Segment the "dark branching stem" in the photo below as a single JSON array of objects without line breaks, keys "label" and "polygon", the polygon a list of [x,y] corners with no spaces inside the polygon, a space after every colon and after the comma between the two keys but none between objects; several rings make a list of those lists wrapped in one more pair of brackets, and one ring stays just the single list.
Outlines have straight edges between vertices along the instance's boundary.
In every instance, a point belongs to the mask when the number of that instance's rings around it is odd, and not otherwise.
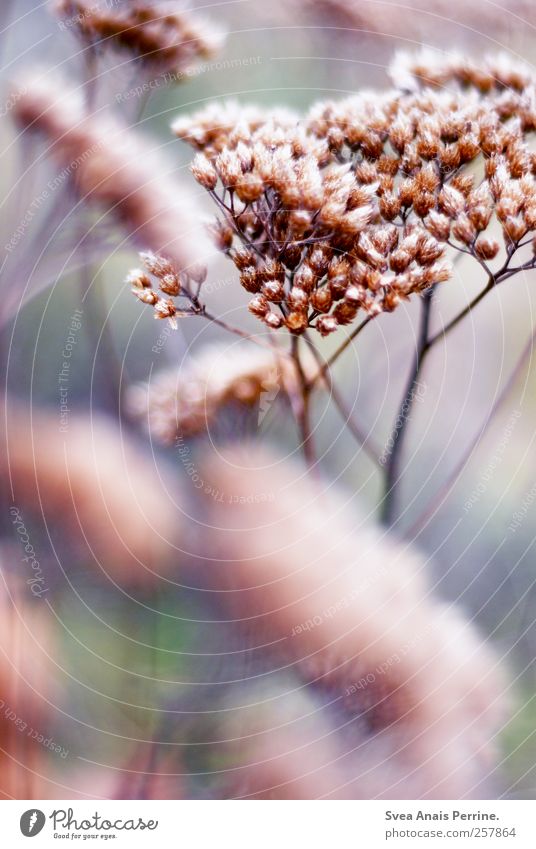
[{"label": "dark branching stem", "polygon": [[310,412],[311,390],[301,362],[299,348],[299,337],[293,336],[292,341],[291,354],[294,361],[300,385],[300,395],[293,400],[293,405],[297,423],[300,432],[301,442],[301,447],[306,462],[309,469],[313,469],[316,464],[316,456],[313,443]]},{"label": "dark branching stem", "polygon": [[466,307],[462,310],[444,327],[428,340],[427,347],[428,349],[435,345],[439,340],[443,338],[463,320],[494,287],[498,279],[494,276],[490,276],[487,285],[468,303]]},{"label": "dark branching stem", "polygon": [[314,381],[321,380],[335,363],[346,349],[351,345],[354,340],[359,334],[368,324],[372,319],[371,315],[362,321],[357,327],[325,362],[317,375],[315,376]]},{"label": "dark branching stem", "polygon": [[388,526],[392,525],[396,518],[398,505],[398,496],[401,474],[402,449],[420,374],[426,356],[431,346],[429,338],[429,330],[434,287],[425,291],[422,297],[421,314],[415,357],[392,433],[392,447],[385,464],[384,497],[382,503],[381,518],[383,523]]},{"label": "dark branching stem", "polygon": [[520,377],[524,368],[534,349],[536,342],[536,331],[533,332],[525,345],[501,391],[496,398],[483,424],[468,445],[464,453],[435,494],[429,499],[425,509],[412,524],[405,535],[410,539],[414,539],[418,536],[425,526],[440,508],[470,460],[498,411],[510,394],[513,388]]}]

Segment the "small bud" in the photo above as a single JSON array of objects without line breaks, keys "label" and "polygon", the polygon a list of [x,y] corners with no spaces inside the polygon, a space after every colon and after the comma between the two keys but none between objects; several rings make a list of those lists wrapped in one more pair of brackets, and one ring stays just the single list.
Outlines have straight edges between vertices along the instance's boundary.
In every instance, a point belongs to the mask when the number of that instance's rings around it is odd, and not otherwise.
[{"label": "small bud", "polygon": [[281,316],[273,311],[269,311],[263,319],[265,324],[272,329],[278,329],[283,325],[283,320]]},{"label": "small bud", "polygon": [[499,243],[494,240],[486,238],[481,238],[476,241],[474,248],[476,255],[483,260],[491,260],[496,257],[500,249]]},{"label": "small bud", "polygon": [[133,289],[150,289],[152,284],[148,275],[140,269],[135,269],[130,271],[126,278],[125,282],[130,285]]},{"label": "small bud", "polygon": [[161,278],[160,283],[160,288],[162,292],[168,295],[175,297],[179,295],[181,290],[180,281],[176,274],[168,274]]},{"label": "small bud", "polygon": [[233,231],[231,227],[223,222],[217,221],[208,226],[209,233],[212,238],[217,249],[224,252],[228,251],[232,247],[233,239]]},{"label": "small bud", "polygon": [[259,272],[255,268],[249,267],[240,273],[240,282],[245,290],[251,293],[258,293],[261,288],[261,280]]},{"label": "small bud", "polygon": [[323,315],[318,318],[315,325],[316,330],[321,334],[321,336],[325,337],[337,330],[339,325],[337,319],[333,316]]},{"label": "small bud", "polygon": [[264,185],[259,175],[253,172],[248,172],[240,178],[236,184],[236,193],[239,199],[244,203],[252,203],[258,200],[264,192]]},{"label": "small bud", "polygon": [[153,306],[158,303],[159,297],[156,292],[151,289],[146,288],[141,290],[132,288],[132,293],[142,302],[149,305]]},{"label": "small bud", "polygon": [[302,333],[308,328],[308,319],[305,312],[292,311],[286,316],[285,323],[286,327],[292,332],[298,334]]},{"label": "small bud", "polygon": [[248,307],[249,311],[254,315],[260,318],[264,318],[269,311],[269,304],[263,294],[259,294],[250,301]]},{"label": "small bud", "polygon": [[187,270],[187,273],[190,278],[200,285],[204,283],[207,277],[208,271],[207,267],[201,263],[197,263],[189,266]]},{"label": "small bud", "polygon": [[333,301],[331,290],[328,286],[323,286],[314,292],[313,292],[310,298],[310,302],[312,307],[319,312],[323,313],[327,313],[331,308]]},{"label": "small bud", "polygon": [[172,300],[159,299],[154,308],[155,310],[155,319],[168,319],[171,325],[175,329],[177,329],[176,315],[178,314],[178,310]]},{"label": "small bud", "polygon": [[262,286],[262,292],[268,301],[279,303],[284,300],[285,293],[283,284],[278,280],[267,280]]},{"label": "small bud", "polygon": [[309,304],[309,298],[306,292],[299,287],[293,286],[288,296],[287,301],[291,309],[297,311],[302,310],[306,310]]},{"label": "small bud", "polygon": [[194,177],[206,190],[214,190],[218,181],[218,176],[216,170],[206,155],[202,153],[198,153],[195,157],[190,167]]}]

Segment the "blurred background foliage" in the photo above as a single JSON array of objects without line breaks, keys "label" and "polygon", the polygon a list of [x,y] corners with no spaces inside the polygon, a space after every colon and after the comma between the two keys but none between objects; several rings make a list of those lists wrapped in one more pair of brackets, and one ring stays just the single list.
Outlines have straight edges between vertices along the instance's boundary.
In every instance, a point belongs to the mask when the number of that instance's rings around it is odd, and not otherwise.
[{"label": "blurred background foliage", "polygon": [[[157,747],[161,772],[182,773],[168,778],[166,793],[205,796],[218,792],[215,774],[227,762],[220,749],[205,742],[218,737],[214,710],[226,708],[219,681],[234,681],[250,661],[246,652],[232,656],[233,634],[201,596],[184,585],[187,554],[171,549],[164,587],[138,586],[120,569],[113,585],[93,557],[65,535],[62,515],[47,515],[46,507],[24,518],[51,588],[48,598],[58,640],[58,664],[64,671],[48,730],[82,765],[105,764],[113,770],[127,761],[139,769],[137,740],[165,739],[170,745]],[[450,2],[448,9],[363,0],[344,12],[345,3],[241,0],[202,7],[204,12],[229,31],[220,59],[181,84],[156,91],[137,125],[140,131],[155,135],[210,216],[214,210],[186,171],[191,152],[168,131],[171,119],[221,97],[303,111],[320,98],[338,98],[361,89],[388,85],[387,67],[396,50],[425,44],[477,54],[503,49],[531,60],[536,46],[535,8],[502,7],[486,2]],[[535,731],[536,583],[535,551],[536,507],[531,507],[515,534],[507,528],[536,481],[535,390],[536,374],[532,357],[454,483],[417,536],[418,545],[428,554],[437,592],[462,607],[507,659],[519,702],[503,739],[504,781],[512,798],[536,797]],[[159,352],[152,351],[163,325],[156,325],[131,297],[124,273],[136,262],[136,253],[110,219],[115,248],[93,267],[90,298],[85,296],[75,271],[57,275],[52,286],[30,299],[3,333],[2,344],[10,359],[4,387],[17,398],[58,411],[58,373],[73,311],[84,310],[71,365],[69,407],[88,416],[114,406],[101,388],[101,377],[117,368],[122,387],[176,361],[223,332],[195,319],[181,323]],[[512,366],[535,326],[533,272],[517,277],[493,294],[428,358],[423,378],[426,388],[423,402],[414,406],[407,447],[401,534],[411,528],[481,429]],[[388,438],[414,349],[416,306],[414,302],[376,320],[337,365],[337,380],[361,424],[383,444]],[[59,28],[43,4],[19,0],[3,18],[3,92],[30,64],[53,65],[70,74],[81,71],[77,42]],[[380,494],[380,482],[372,464],[347,433],[339,416],[320,399],[317,412],[319,450],[330,476],[351,489],[373,516]],[[39,148],[15,145],[15,132],[7,114],[2,121],[2,196],[8,195],[21,156],[28,169],[23,179],[36,195],[54,172],[54,165],[32,162]],[[235,282],[233,267],[223,259],[210,267],[208,302],[213,313],[244,320],[245,294]],[[461,263],[438,297],[436,322],[450,318],[483,283],[475,269]],[[294,448],[293,426],[273,408],[260,427],[263,438]],[[153,448],[157,466],[177,489],[188,488],[187,476],[173,451]],[[521,413],[484,490],[468,511],[463,506],[481,481],[513,413]],[[127,67],[108,71],[109,100],[130,87]],[[2,234],[13,230],[12,202],[2,204]],[[51,253],[62,250],[63,231],[60,227],[45,249]],[[12,547],[6,561],[6,572],[19,570],[19,552]],[[167,749],[180,752],[180,768],[166,768]],[[148,451],[146,437],[126,423],[141,452]],[[144,795],[147,790],[130,782],[122,794]],[[49,752],[51,774],[58,771],[57,757]],[[218,661],[217,646],[225,646],[226,658]]]}]

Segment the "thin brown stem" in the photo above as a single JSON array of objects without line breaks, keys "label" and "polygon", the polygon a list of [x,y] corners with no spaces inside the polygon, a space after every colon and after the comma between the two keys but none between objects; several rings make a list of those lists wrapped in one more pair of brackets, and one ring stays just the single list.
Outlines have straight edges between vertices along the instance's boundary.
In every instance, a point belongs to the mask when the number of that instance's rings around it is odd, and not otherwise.
[{"label": "thin brown stem", "polygon": [[[226,331],[252,342],[257,345],[271,351],[274,349],[274,345],[265,343],[257,337],[245,331],[230,325],[221,319],[204,310],[203,308],[194,314],[211,322],[212,322]],[[291,356],[285,351],[281,349],[278,349],[278,354],[285,357]]]},{"label": "thin brown stem", "polygon": [[354,340],[372,319],[369,315],[366,319],[364,319],[327,360],[323,364],[318,374],[313,379],[311,384],[324,377],[329,370],[335,363],[343,352],[351,345]]},{"label": "thin brown stem", "polygon": [[496,399],[490,411],[482,425],[447,478],[432,497],[428,499],[426,508],[415,520],[407,532],[408,538],[413,538],[418,535],[442,504],[463,471],[473,453],[478,446],[494,417],[510,393],[520,374],[527,358],[533,349],[536,341],[536,329],[524,347],[509,376],[503,388]]},{"label": "thin brown stem", "polygon": [[445,326],[428,340],[427,348],[431,348],[439,341],[443,338],[462,321],[497,284],[498,280],[496,276],[490,276],[486,285],[466,306],[463,310],[459,313]]},{"label": "thin brown stem", "polygon": [[314,469],[316,465],[316,456],[313,443],[311,424],[310,406],[311,396],[311,388],[308,383],[303,367],[300,356],[299,347],[299,338],[293,335],[291,346],[291,354],[295,364],[300,386],[300,396],[294,399],[293,405],[295,413],[297,425],[300,433],[301,441],[301,447],[307,465],[310,470]]},{"label": "thin brown stem", "polygon": [[397,515],[398,501],[398,493],[401,477],[401,468],[402,450],[420,375],[426,355],[430,349],[429,334],[430,318],[434,289],[433,287],[423,293],[421,308],[421,315],[417,345],[414,361],[398,411],[391,437],[393,443],[385,465],[384,497],[382,503],[381,518],[383,523],[388,526],[392,525]]}]

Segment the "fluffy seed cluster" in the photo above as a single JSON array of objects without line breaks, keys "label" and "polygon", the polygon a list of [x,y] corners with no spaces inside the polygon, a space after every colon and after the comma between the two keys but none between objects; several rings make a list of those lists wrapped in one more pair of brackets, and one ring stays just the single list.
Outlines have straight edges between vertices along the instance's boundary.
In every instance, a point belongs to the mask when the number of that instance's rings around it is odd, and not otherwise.
[{"label": "fluffy seed cluster", "polygon": [[195,179],[212,195],[222,214],[212,229],[218,247],[232,259],[239,272],[241,285],[251,296],[249,310],[271,329],[286,328],[295,335],[314,327],[323,337],[354,321],[359,315],[372,317],[395,309],[402,301],[450,278],[452,270],[446,254],[455,250],[471,254],[490,273],[487,263],[503,251],[507,257],[500,273],[511,273],[512,256],[536,226],[536,157],[526,140],[536,126],[535,80],[530,71],[502,57],[473,64],[457,57],[439,60],[424,53],[412,59],[397,60],[394,67],[395,89],[384,93],[364,92],[341,101],[317,103],[303,120],[287,112],[265,115],[258,109],[231,104],[213,105],[192,118],[182,118],[174,124],[174,132],[198,151],[191,166]]},{"label": "fluffy seed cluster", "polygon": [[71,93],[65,79],[29,74],[18,82],[13,91],[15,102],[13,117],[18,127],[25,132],[39,134],[47,143],[46,151],[62,169],[62,176],[69,176],[71,186],[86,203],[106,208],[120,221],[134,241],[155,251],[164,250],[179,267],[189,267],[205,256],[211,246],[204,230],[196,226],[195,200],[171,172],[174,164],[168,162],[158,145],[108,114],[96,116],[87,114],[81,101]]},{"label": "fluffy seed cluster", "polygon": [[150,69],[180,74],[185,73],[200,61],[211,58],[221,46],[222,36],[210,25],[179,8],[177,3],[151,3],[144,0],[111,4],[106,2],[96,3],[92,0],[57,0],[52,4],[56,15],[68,20],[71,28],[81,40],[100,49],[113,47],[127,51],[141,60]]},{"label": "fluffy seed cluster", "polygon": [[[271,404],[281,391],[284,397],[295,397],[298,392],[299,382],[294,362],[280,353],[261,348],[252,344],[229,347],[214,343],[203,348],[179,369],[161,371],[150,382],[131,386],[127,398],[127,406],[131,414],[144,422],[153,438],[165,444],[170,444],[179,436],[190,437],[204,433],[222,409],[228,405],[235,404],[250,408],[255,406],[265,397]],[[305,365],[312,375],[314,366],[306,361]]]},{"label": "fluffy seed cluster", "polygon": [[[202,310],[198,297],[201,285],[206,278],[207,272],[206,267],[202,265],[191,265],[185,270],[180,273],[173,261],[162,255],[148,251],[139,255],[146,269],[134,269],[127,274],[126,283],[130,285],[132,293],[143,303],[153,307],[155,319],[168,319],[173,329],[177,329],[177,318],[199,314]],[[186,306],[178,307],[174,300],[175,297],[181,297],[186,300]],[[153,278],[162,294],[168,297],[162,297],[153,287]]]}]

